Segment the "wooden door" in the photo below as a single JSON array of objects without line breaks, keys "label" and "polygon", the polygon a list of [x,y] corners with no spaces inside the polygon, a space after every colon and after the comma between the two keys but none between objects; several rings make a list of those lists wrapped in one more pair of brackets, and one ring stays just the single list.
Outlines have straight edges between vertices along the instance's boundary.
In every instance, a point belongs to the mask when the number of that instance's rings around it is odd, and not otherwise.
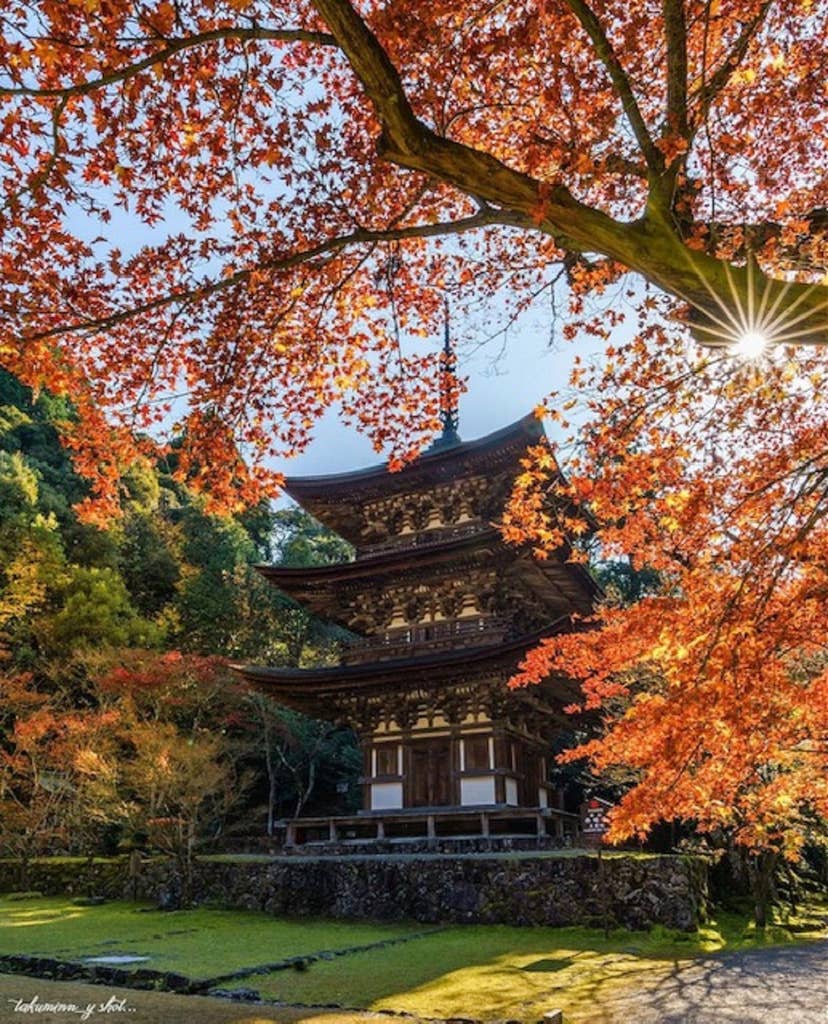
[{"label": "wooden door", "polygon": [[422,741],[412,743],[410,751],[410,767],[411,777],[409,786],[410,806],[419,807],[436,807],[451,805],[451,774],[450,741],[445,739]]}]

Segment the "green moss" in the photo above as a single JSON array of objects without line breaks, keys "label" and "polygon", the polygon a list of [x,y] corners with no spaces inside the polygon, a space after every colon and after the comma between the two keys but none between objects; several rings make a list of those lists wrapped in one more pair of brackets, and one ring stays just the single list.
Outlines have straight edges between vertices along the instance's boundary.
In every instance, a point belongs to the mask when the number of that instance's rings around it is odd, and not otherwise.
[{"label": "green moss", "polygon": [[[735,951],[824,935],[828,906],[813,904],[796,916],[781,914],[764,934],[757,931],[747,916],[723,911],[696,933],[686,934],[657,926],[648,932],[613,931],[607,938],[602,931],[584,928],[519,928],[503,926],[454,926],[400,944],[315,962],[303,971],[282,970],[237,983],[257,988],[267,998],[309,1003],[336,1003],[352,1007],[401,1010],[425,1017],[473,1016],[483,1019],[538,1020],[551,1006],[564,1009],[568,1024],[601,1024],[603,1011],[635,992],[646,992],[695,959],[720,950]],[[150,955],[149,968],[173,970],[195,978],[210,977],[295,956],[361,945],[425,930],[423,925],[350,923],[313,920],[284,920],[254,912],[199,909],[165,913],[122,902],[79,908],[66,898],[34,898],[22,902],[0,897],[0,953],[40,953],[66,959],[117,952]]]},{"label": "green moss", "polygon": [[263,913],[204,909],[164,912],[139,904],[116,902],[91,907],[74,905],[69,897],[31,899],[22,903],[0,897],[0,954],[23,953],[47,955],[70,960],[110,953],[132,953],[149,956],[151,960],[139,966],[179,972],[194,978],[211,977],[247,967],[320,951],[365,944],[419,930],[422,926],[276,919]]},{"label": "green moss", "polygon": [[[313,963],[306,973],[278,972],[256,978],[256,987],[268,998],[293,1002],[334,1003],[356,1008],[401,1010],[427,1017],[473,1016],[482,1019],[538,1020],[550,1007],[564,1008],[566,1020],[578,1024],[593,1024],[600,1020],[599,1004],[623,997],[624,993],[668,977],[679,964],[689,965],[694,959],[719,950],[737,950],[802,940],[804,934],[794,936],[782,920],[761,935],[746,917],[724,913],[693,935],[657,927],[648,932],[613,931],[607,939],[602,931],[583,928],[515,928],[503,926],[458,926],[394,947],[351,955],[344,960]],[[812,938],[824,933],[824,926],[814,909]]]}]

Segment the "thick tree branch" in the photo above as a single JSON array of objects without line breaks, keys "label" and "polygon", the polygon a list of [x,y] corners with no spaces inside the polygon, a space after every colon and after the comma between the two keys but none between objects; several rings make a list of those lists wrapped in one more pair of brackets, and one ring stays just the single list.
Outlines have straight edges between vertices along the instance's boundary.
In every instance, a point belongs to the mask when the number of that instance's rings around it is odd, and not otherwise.
[{"label": "thick tree branch", "polygon": [[660,175],[664,169],[662,157],[655,145],[645,122],[632,88],[631,83],[598,19],[584,0],[566,0],[567,5],[591,40],[596,53],[610,76],[612,82],[642,153],[653,176]]},{"label": "thick tree branch", "polygon": [[357,76],[374,105],[386,132],[402,152],[416,154],[428,146],[431,131],[416,118],[409,102],[399,74],[379,42],[347,0],[313,0],[314,5],[327,24],[340,47],[346,55]]},{"label": "thick tree branch", "polygon": [[457,234],[504,222],[497,211],[487,209],[457,221],[414,225],[383,230],[360,229],[328,240],[315,246],[279,259],[267,260],[217,280],[155,298],[104,317],[93,318],[25,335],[25,341],[38,341],[70,334],[107,330],[142,314],[165,308],[171,305],[182,305],[220,294],[254,279],[257,275],[288,270],[318,258],[355,245]]},{"label": "thick tree branch", "polygon": [[489,154],[438,135],[416,117],[410,105],[400,77],[378,40],[364,23],[348,0],[313,0],[314,5],[331,30],[372,102],[383,127],[383,133],[378,145],[381,154],[398,165],[432,175],[453,184],[466,194],[510,211],[510,224],[517,218],[522,226],[541,227],[563,245],[579,252],[594,251],[598,239],[609,246],[624,229],[604,214],[579,202],[562,185],[548,185],[509,167]]},{"label": "thick tree branch", "polygon": [[764,0],[754,18],[743,24],[742,30],[727,57],[714,74],[698,89],[690,97],[689,104],[696,107],[690,131],[692,137],[704,123],[712,105],[736,69],[742,61],[755,34],[773,4],[774,0]]},{"label": "thick tree branch", "polygon": [[668,129],[683,137],[687,136],[687,87],[688,65],[686,28],[684,8],[684,0],[663,0],[663,13],[667,55],[667,113]]},{"label": "thick tree branch", "polygon": [[336,46],[336,42],[330,34],[301,29],[275,29],[255,25],[248,27],[232,27],[215,29],[189,36],[167,41],[167,45],[142,59],[88,81],[69,86],[45,88],[32,88],[23,86],[9,87],[0,86],[0,96],[63,97],[85,95],[101,88],[127,80],[181,52],[221,40],[272,40],[286,42],[307,42],[325,46]]},{"label": "thick tree branch", "polygon": [[695,315],[690,319],[702,341],[713,344],[728,343],[741,333],[741,311],[753,307],[752,291],[758,287],[767,308],[792,307],[795,311],[781,330],[786,340],[794,328],[798,337],[811,343],[828,344],[828,287],[773,280],[745,267],[737,267],[685,245],[676,231],[670,210],[663,208],[673,197],[663,195],[663,182],[655,180],[660,202],[648,205],[647,215],[636,221],[624,224],[576,200],[564,186],[543,183],[502,163],[490,154],[438,135],[415,116],[399,75],[381,45],[348,0],[312,0],[315,7],[332,32],[372,102],[383,127],[379,148],[381,155],[400,166],[434,176],[499,209],[499,222],[528,230],[538,230],[554,238],[560,246],[581,254],[600,253],[638,272],[659,287],[689,304]]}]

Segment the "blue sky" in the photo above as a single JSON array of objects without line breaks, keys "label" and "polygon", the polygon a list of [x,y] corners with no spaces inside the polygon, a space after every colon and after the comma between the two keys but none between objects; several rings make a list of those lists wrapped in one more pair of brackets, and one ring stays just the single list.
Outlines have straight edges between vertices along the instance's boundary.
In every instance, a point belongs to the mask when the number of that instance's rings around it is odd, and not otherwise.
[{"label": "blue sky", "polygon": [[[565,389],[576,354],[584,361],[600,357],[605,344],[593,338],[581,337],[566,342],[559,336],[566,317],[566,297],[563,291],[557,295],[558,320],[553,330],[551,308],[541,300],[512,325],[506,338],[499,337],[483,346],[474,345],[464,333],[464,324],[455,319],[450,326],[458,357],[458,374],[467,379],[468,389],[460,401],[460,436],[469,441],[496,430],[529,413],[549,392]],[[288,475],[309,475],[343,472],[381,462],[367,438],[340,421],[335,407],[315,427],[313,441],[299,457],[272,462],[273,468]],[[124,254],[137,251],[142,245],[158,243],[170,233],[190,229],[186,216],[171,208],[163,221],[150,228],[133,215],[113,206],[111,221],[106,224],[74,211],[67,217],[67,227],[86,241],[97,239],[104,250],[116,243]],[[624,289],[616,287],[613,295],[605,296],[598,307],[617,306]],[[498,321],[498,298],[491,301],[489,324]],[[442,337],[433,339],[434,350],[441,348]],[[547,431],[555,438],[555,426],[547,424]],[[578,420],[578,409],[568,418]],[[422,351],[423,343],[419,340],[416,348]]]},{"label": "blue sky", "polygon": [[[460,433],[463,440],[471,440],[496,430],[527,414],[551,391],[565,388],[575,355],[580,354],[583,359],[597,354],[603,348],[593,339],[579,338],[572,342],[557,341],[549,348],[549,331],[535,316],[534,321],[521,324],[509,337],[503,351],[497,341],[475,352],[463,352],[461,324],[453,330],[458,342],[460,375],[468,378],[468,390],[460,401]],[[375,464],[380,461],[367,439],[338,420],[336,410],[332,408],[316,428],[313,441],[306,451],[296,458],[276,463],[276,469],[290,475],[306,475],[340,472]]]}]

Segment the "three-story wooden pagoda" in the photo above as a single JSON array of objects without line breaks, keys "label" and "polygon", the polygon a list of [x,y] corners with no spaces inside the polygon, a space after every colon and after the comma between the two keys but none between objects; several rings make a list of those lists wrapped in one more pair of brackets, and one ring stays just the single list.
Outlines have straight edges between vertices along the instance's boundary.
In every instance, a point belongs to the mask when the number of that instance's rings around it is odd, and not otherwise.
[{"label": "three-story wooden pagoda", "polygon": [[356,547],[353,562],[310,568],[265,567],[260,570],[275,586],[320,617],[346,628],[352,636],[335,667],[296,669],[247,666],[240,670],[249,682],[288,707],[354,728],[364,752],[363,811],[353,818],[298,820],[288,830],[289,843],[320,840],[506,833],[528,819],[541,835],[552,820],[559,835],[576,820],[561,812],[548,777],[550,740],[563,728],[562,706],[573,698],[566,680],[551,680],[539,687],[511,690],[506,685],[525,652],[545,636],[573,628],[573,617],[590,613],[597,587],[584,567],[568,562],[565,549],[540,563],[529,552],[506,545],[496,527],[527,448],[544,440],[541,423],[532,415],[479,440],[462,444],[450,413],[441,438],[421,457],[394,474],[383,466],[336,475],[287,479],[285,489],[301,506]]}]

